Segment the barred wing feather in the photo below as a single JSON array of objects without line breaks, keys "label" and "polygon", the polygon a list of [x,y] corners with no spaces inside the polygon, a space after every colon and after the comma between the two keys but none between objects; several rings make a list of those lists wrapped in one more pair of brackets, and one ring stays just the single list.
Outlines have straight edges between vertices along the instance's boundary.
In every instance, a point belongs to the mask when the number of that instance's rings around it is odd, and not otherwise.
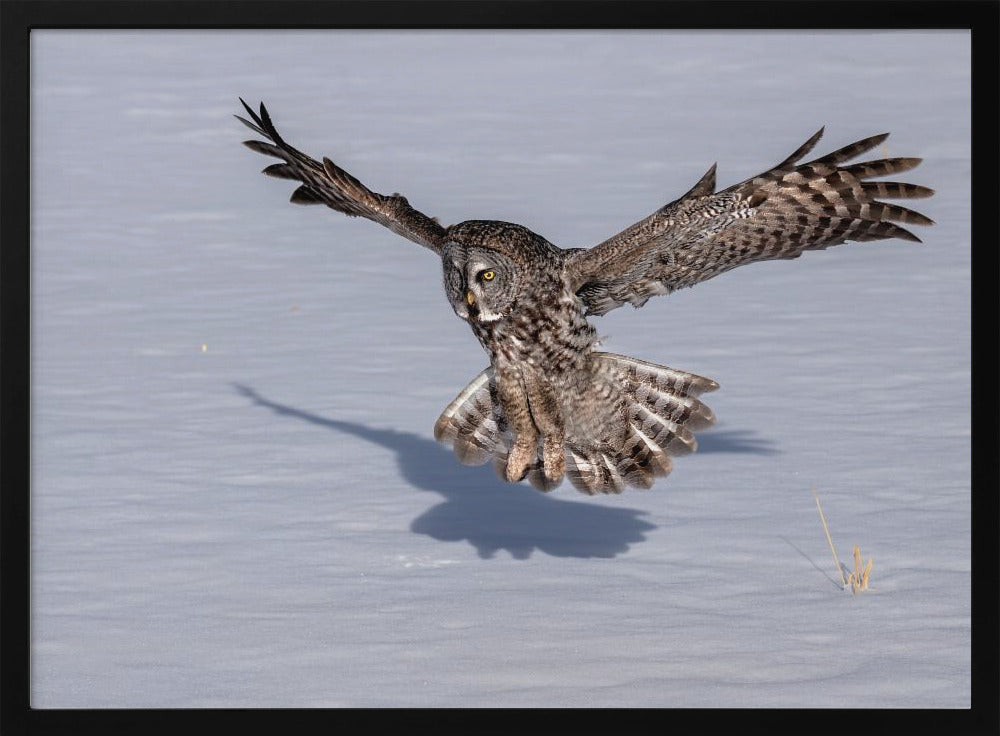
[{"label": "barred wing feather", "polygon": [[893,175],[918,166],[920,158],[889,158],[848,165],[842,165],[884,142],[888,133],[870,137],[805,164],[796,163],[812,149],[822,134],[822,128],[780,164],[756,177],[714,194],[715,166],[687,194],[592,249],[571,251],[566,260],[567,277],[590,314],[602,315],[626,303],[641,307],[650,297],[688,287],[736,267],[760,260],[796,258],[807,250],[815,250],[850,241],[869,241],[895,237],[920,242],[913,233],[897,224],[931,225],[931,219],[905,207],[884,203],[876,197],[909,199],[932,196],[933,190],[923,186],[891,181],[865,181],[871,177]]}]

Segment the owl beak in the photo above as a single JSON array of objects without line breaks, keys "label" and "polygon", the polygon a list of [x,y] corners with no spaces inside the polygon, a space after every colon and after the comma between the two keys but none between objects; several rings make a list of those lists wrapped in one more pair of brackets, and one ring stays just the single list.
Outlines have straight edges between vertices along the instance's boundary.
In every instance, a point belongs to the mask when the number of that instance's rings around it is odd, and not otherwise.
[{"label": "owl beak", "polygon": [[465,297],[467,302],[471,307],[475,302],[475,296],[471,290],[467,290]]}]

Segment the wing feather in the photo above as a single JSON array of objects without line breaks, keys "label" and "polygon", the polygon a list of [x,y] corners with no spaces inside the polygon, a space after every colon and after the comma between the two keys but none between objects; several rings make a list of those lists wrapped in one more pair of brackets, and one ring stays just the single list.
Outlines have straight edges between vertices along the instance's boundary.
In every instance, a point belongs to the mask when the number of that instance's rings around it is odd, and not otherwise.
[{"label": "wing feather", "polygon": [[243,142],[250,149],[262,154],[282,159],[283,163],[269,165],[263,171],[266,175],[302,182],[290,197],[291,202],[304,205],[323,204],[346,215],[364,217],[378,223],[411,240],[440,254],[445,238],[445,229],[439,223],[410,206],[405,197],[395,194],[388,196],[371,191],[357,179],[327,158],[320,163],[286,143],[277,132],[262,102],[258,114],[240,99],[251,120],[236,115],[235,117],[255,132],[267,138],[270,142],[251,140]]},{"label": "wing feather", "polygon": [[781,163],[758,176],[718,192],[714,192],[715,166],[688,193],[595,247],[569,251],[566,256],[566,274],[571,286],[585,304],[588,314],[601,315],[628,302],[638,308],[652,296],[690,286],[741,265],[761,260],[796,258],[803,252],[851,241],[870,241],[894,237],[919,242],[919,238],[893,222],[918,225],[933,225],[933,220],[908,208],[883,202],[875,198],[928,198],[935,192],[924,186],[898,182],[865,182],[861,180],[910,170],[920,163],[920,158],[890,158],[840,166],[885,142],[887,132],[856,142],[807,163],[797,163],[815,147],[823,132],[822,128]]}]

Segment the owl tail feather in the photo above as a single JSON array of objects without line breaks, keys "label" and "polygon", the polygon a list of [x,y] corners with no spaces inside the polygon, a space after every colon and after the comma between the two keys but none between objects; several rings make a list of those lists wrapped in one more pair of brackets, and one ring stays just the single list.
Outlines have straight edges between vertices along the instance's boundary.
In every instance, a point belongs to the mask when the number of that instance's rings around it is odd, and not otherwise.
[{"label": "owl tail feather", "polygon": [[611,353],[596,353],[598,374],[623,395],[627,420],[622,434],[614,442],[588,443],[567,442],[567,477],[578,490],[589,495],[600,493],[620,493],[628,486],[646,489],[651,487],[655,478],[668,475],[673,467],[672,456],[688,455],[698,447],[693,431],[710,427],[715,421],[714,412],[697,397],[719,387],[716,382],[698,375]]},{"label": "owl tail feather", "polygon": [[[656,477],[666,476],[672,469],[672,457],[692,453],[698,447],[692,431],[712,426],[715,419],[711,410],[696,397],[719,387],[715,381],[693,374],[612,353],[594,353],[599,381],[623,397],[625,423],[622,433],[613,438],[581,438],[568,436],[565,444],[566,476],[578,490],[589,495],[600,493],[621,493],[627,486],[650,488]],[[513,438],[496,396],[492,369],[483,370],[445,409],[434,426],[435,440],[452,447],[459,461],[468,465],[481,465],[492,459],[497,473],[502,479]],[[544,476],[542,461],[538,457],[527,473],[527,479],[537,490],[548,491],[557,486]],[[608,426],[622,426],[621,418],[609,417]]]},{"label": "owl tail feather", "polygon": [[438,442],[452,447],[458,460],[465,465],[482,465],[496,456],[506,457],[510,444],[510,438],[503,413],[496,398],[492,368],[486,368],[443,410],[434,427],[434,436]]}]

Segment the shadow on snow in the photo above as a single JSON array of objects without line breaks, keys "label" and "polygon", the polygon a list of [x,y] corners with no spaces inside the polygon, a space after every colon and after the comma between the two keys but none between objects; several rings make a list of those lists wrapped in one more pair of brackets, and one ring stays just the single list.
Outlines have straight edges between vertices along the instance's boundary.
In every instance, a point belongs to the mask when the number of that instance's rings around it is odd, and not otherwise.
[{"label": "shadow on snow", "polygon": [[631,545],[642,541],[655,526],[640,518],[645,512],[633,509],[611,508],[581,501],[568,501],[537,491],[525,483],[509,484],[496,477],[489,466],[471,467],[460,465],[450,450],[429,439],[407,432],[390,429],[376,429],[358,423],[328,418],[266,399],[251,388],[234,383],[235,389],[258,405],[280,414],[340,432],[345,432],[393,451],[403,477],[413,486],[440,494],[446,499],[411,522],[411,531],[443,541],[468,540],[482,558],[492,558],[498,550],[505,549],[516,559],[527,559],[535,549],[555,557],[608,558],[624,553]]},{"label": "shadow on snow", "polygon": [[774,455],[779,453],[771,440],[759,437],[751,430],[729,429],[721,429],[717,427],[697,433],[698,448],[695,456],[713,453],[737,453],[761,455]]},{"label": "shadow on snow", "polygon": [[[413,486],[442,495],[446,499],[411,522],[411,531],[443,541],[468,541],[484,559],[493,557],[498,550],[505,549],[516,559],[527,559],[535,549],[555,557],[610,558],[626,552],[630,545],[645,541],[645,535],[656,527],[641,518],[646,512],[634,509],[608,507],[580,500],[568,501],[553,495],[540,493],[525,483],[509,484],[496,477],[489,466],[470,467],[459,464],[451,451],[431,440],[412,433],[389,429],[377,429],[354,422],[332,419],[266,399],[249,387],[233,383],[235,390],[255,403],[276,413],[340,432],[347,433],[395,452],[401,475]],[[699,436],[700,452],[746,452],[768,455],[777,452],[740,429]]]}]

